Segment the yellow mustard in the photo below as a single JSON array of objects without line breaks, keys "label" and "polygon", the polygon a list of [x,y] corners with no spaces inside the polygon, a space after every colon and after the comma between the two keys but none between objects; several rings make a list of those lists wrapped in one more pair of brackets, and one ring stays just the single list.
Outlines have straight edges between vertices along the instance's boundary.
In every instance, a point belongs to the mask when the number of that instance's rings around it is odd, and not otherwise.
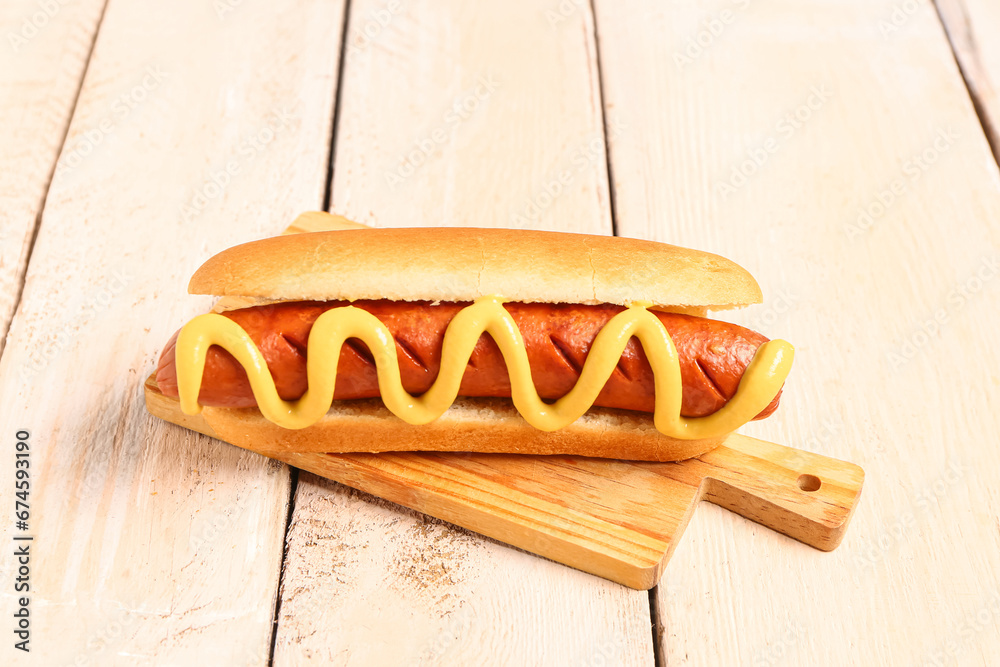
[{"label": "yellow mustard", "polygon": [[202,409],[197,403],[207,352],[215,344],[230,352],[245,369],[261,413],[268,420],[287,429],[303,429],[319,421],[329,409],[333,399],[340,349],[348,338],[362,339],[374,357],[382,401],[393,414],[411,424],[425,424],[439,418],[456,400],[463,375],[478,338],[486,331],[497,342],[509,371],[514,406],[529,424],[543,431],[556,431],[574,422],[591,407],[616,366],[629,339],[634,336],[641,342],[654,374],[655,403],[654,424],[659,432],[678,439],[703,439],[728,434],[760,413],[779,392],[790,370],[794,353],[791,343],[775,339],[761,346],[744,374],[737,391],[722,409],[705,417],[685,418],[680,415],[683,388],[677,351],[661,321],[642,304],[634,304],[611,319],[599,333],[591,347],[575,387],[555,403],[545,403],[535,389],[521,332],[498,296],[486,296],[460,311],[450,322],[444,337],[441,368],[432,388],[417,398],[403,389],[394,340],[388,329],[372,314],[352,306],[334,308],[321,314],[312,327],[307,346],[307,392],[297,401],[281,400],[263,356],[248,334],[233,321],[219,314],[207,314],[196,317],[179,332],[176,348],[176,365],[181,409],[187,414],[197,414]]}]

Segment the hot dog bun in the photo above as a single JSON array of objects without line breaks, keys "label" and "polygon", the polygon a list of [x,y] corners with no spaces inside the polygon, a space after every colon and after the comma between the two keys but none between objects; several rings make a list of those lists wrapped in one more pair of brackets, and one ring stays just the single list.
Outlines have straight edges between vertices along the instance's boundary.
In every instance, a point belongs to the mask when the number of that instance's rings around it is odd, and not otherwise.
[{"label": "hot dog bun", "polygon": [[394,228],[319,232],[276,237],[239,245],[215,255],[196,271],[189,284],[190,293],[289,301],[384,299],[402,301],[470,301],[497,293],[509,301],[625,305],[645,301],[657,309],[676,310],[698,309],[725,310],[762,302],[761,290],[749,272],[728,259],[710,253],[637,239],[524,230],[461,228]]},{"label": "hot dog bun", "polygon": [[[215,311],[277,301],[387,299],[397,301],[472,301],[488,295],[501,295],[507,301],[623,305],[641,302],[653,309],[698,314],[759,303],[763,299],[758,284],[746,270],[727,259],[710,253],[634,239],[519,230],[443,228],[356,229],[336,222],[338,230],[287,235],[235,246],[209,259],[191,278],[189,292],[223,296]],[[438,420],[417,427],[395,417],[378,399],[336,400],[321,421],[300,430],[284,429],[265,419],[257,408],[205,407],[199,415],[184,415],[176,399],[162,395],[152,376],[146,383],[147,408],[157,416],[261,453],[296,452],[462,451],[491,453],[562,454],[651,461],[673,461],[694,457],[718,446],[729,434],[703,439],[678,439],[659,433],[649,415],[626,410],[594,407],[571,425],[551,433],[531,427],[507,399],[459,398]]]},{"label": "hot dog bun", "polygon": [[725,437],[696,440],[683,440],[667,437],[657,431],[650,419],[632,411],[595,408],[569,426],[556,432],[543,432],[528,425],[507,399],[459,398],[441,418],[427,425],[414,426],[394,417],[378,399],[333,402],[331,409],[321,421],[306,429],[287,430],[267,421],[257,409],[205,407],[199,416],[182,414],[177,399],[162,395],[152,375],[146,382],[146,402],[149,412],[162,418],[250,450],[271,456],[286,452],[334,452],[433,451],[553,455],[562,454],[630,460],[675,461],[697,456],[718,446]]}]

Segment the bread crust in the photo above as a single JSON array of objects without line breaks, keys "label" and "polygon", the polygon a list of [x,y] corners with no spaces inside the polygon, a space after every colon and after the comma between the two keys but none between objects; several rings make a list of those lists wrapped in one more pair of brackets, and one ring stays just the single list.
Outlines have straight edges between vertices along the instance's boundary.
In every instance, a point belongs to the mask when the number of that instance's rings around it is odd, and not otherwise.
[{"label": "bread crust", "polygon": [[727,309],[762,302],[761,290],[750,273],[730,260],[710,253],[640,239],[528,230],[461,228],[393,228],[304,233],[265,239],[229,248],[209,259],[190,279],[190,293],[286,300],[347,300],[370,299],[450,301],[473,301],[481,296],[498,295],[510,301],[625,305],[642,301],[663,309]]},{"label": "bread crust", "polygon": [[[696,314],[760,303],[763,295],[751,274],[735,263],[715,254],[639,239],[527,230],[461,228],[346,229],[279,236],[232,247],[210,258],[191,278],[189,292],[223,296],[215,311],[276,301],[385,299],[403,301],[471,301],[494,294],[511,301],[626,305],[641,301],[657,309]],[[303,430],[286,430],[266,420],[257,408],[206,408],[197,416],[184,415],[177,400],[161,395],[153,377],[146,382],[147,408],[154,415],[260,453],[427,451],[575,455],[605,458],[670,462],[695,457],[718,446],[729,434],[710,439],[680,440],[659,433],[649,414],[594,407],[573,424],[554,432],[543,432],[529,425],[506,398],[460,398],[438,419],[428,425],[411,425],[393,415],[379,399],[336,401],[321,421]]]},{"label": "bread crust", "polygon": [[267,455],[295,452],[348,453],[352,452],[423,451],[572,455],[629,460],[668,462],[692,458],[717,447],[729,435],[697,440],[678,440],[657,432],[648,415],[622,410],[593,408],[576,422],[558,431],[545,433],[528,425],[508,400],[459,398],[444,415],[430,424],[413,426],[396,417],[377,399],[335,401],[326,416],[317,424],[301,430],[284,429],[268,421],[254,408],[235,409],[206,407],[197,415],[183,414],[178,399],[162,395],[153,374],[148,377],[144,387],[147,410],[154,416],[247,449]]},{"label": "bread crust", "polygon": [[594,408],[574,423],[555,432],[540,431],[527,423],[508,400],[459,398],[442,417],[426,425],[411,425],[395,416],[377,399],[336,401],[321,422],[302,430],[284,429],[268,421],[254,408],[203,408],[203,419],[221,439],[242,447],[267,454],[286,452],[322,452],[329,453],[405,451],[434,451],[555,455],[568,454],[592,457],[666,462],[692,458],[718,446],[725,437],[696,440],[678,440],[659,433],[648,416],[626,411]]}]

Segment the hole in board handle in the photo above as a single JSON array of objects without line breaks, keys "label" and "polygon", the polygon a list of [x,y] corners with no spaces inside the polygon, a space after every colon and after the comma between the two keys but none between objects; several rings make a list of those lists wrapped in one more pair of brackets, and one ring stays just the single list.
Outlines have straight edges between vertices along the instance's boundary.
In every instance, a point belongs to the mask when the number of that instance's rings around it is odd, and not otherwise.
[{"label": "hole in board handle", "polygon": [[818,477],[810,474],[803,474],[798,477],[797,482],[800,489],[805,492],[814,492],[820,489],[822,482]]}]

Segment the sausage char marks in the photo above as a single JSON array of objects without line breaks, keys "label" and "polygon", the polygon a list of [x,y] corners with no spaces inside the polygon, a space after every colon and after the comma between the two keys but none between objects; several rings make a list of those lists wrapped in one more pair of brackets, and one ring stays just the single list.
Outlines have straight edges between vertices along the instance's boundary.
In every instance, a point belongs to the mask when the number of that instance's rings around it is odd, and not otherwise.
[{"label": "sausage char marks", "polygon": [[[306,360],[309,334],[316,319],[328,309],[351,305],[369,312],[385,324],[394,337],[403,387],[411,394],[418,395],[430,389],[439,372],[444,334],[451,319],[469,303],[375,300],[347,302],[286,302],[222,312],[245,330],[263,354],[282,400],[298,400],[307,388]],[[677,348],[683,385],[682,417],[702,417],[716,412],[735,394],[743,374],[759,347],[769,339],[734,324],[689,315],[651,311],[662,322]],[[544,400],[557,400],[574,387],[598,332],[623,306],[534,303],[508,303],[504,305],[521,331],[536,390]],[[653,373],[639,340],[631,339],[614,370],[594,405],[653,413],[655,403]],[[229,353],[215,346],[208,352],[199,399],[200,405],[239,408],[257,405],[245,371]],[[510,397],[511,389],[507,368],[498,346],[486,333],[478,341],[464,373],[459,395],[473,397]],[[366,346],[357,339],[349,339],[340,351],[334,399],[343,400],[379,397],[375,362]],[[161,355],[155,380],[166,396],[178,396],[174,357],[176,333]],[[776,409],[781,393],[756,418],[765,418]]]}]

